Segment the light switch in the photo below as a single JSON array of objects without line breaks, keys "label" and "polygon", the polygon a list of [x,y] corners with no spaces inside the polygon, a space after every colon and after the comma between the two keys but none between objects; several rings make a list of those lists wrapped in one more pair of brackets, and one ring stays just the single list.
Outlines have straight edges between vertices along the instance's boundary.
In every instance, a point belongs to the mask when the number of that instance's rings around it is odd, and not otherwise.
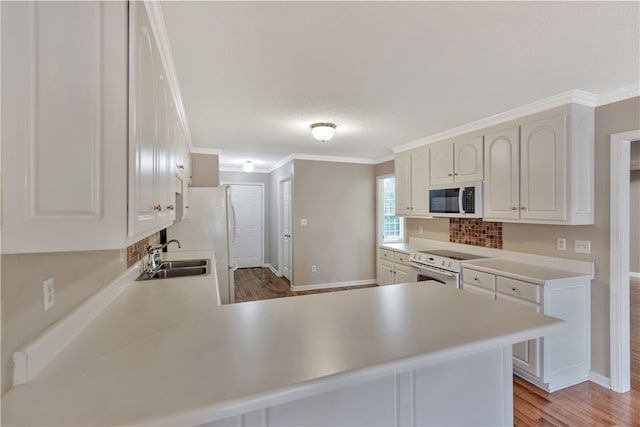
[{"label": "light switch", "polygon": [[306,218],[302,218],[300,221],[300,225],[302,226],[306,226],[308,223],[308,222]]}]

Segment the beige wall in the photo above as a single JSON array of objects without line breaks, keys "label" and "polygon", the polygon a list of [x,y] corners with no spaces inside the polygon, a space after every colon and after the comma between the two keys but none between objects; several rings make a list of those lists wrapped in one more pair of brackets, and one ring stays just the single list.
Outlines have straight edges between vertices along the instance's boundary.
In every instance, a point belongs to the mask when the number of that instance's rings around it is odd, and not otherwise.
[{"label": "beige wall", "polygon": [[[12,379],[12,353],[69,312],[81,302],[113,279],[126,268],[125,264],[120,262],[120,251],[92,251],[88,252],[77,252],[13,255],[1,255],[2,269],[1,273],[2,295],[2,394],[10,388]],[[42,282],[50,277],[54,277],[55,304],[49,311],[43,312]]]},{"label": "beige wall", "polygon": [[219,184],[219,155],[201,154],[192,153],[191,158],[192,178],[191,187],[217,187]]},{"label": "beige wall", "polygon": [[[640,97],[598,107],[595,112],[595,221],[594,225],[578,226],[561,226],[503,223],[503,249],[508,250],[595,262],[595,278],[592,282],[592,370],[609,377],[609,226],[610,138],[611,134],[640,129]],[[448,228],[431,220],[409,220],[407,222],[407,236],[448,240]],[[575,239],[591,241],[591,254],[579,254],[574,252],[574,243]],[[567,251],[556,251],[556,241],[559,236],[567,239]],[[425,234],[419,235],[417,231],[418,225],[423,225]]]},{"label": "beige wall", "polygon": [[[640,170],[632,170],[630,178],[631,179],[630,198],[630,272],[640,273]],[[640,146],[640,142],[635,142],[636,145]]]},{"label": "beige wall", "polygon": [[[294,160],[295,176],[293,198],[293,281],[296,286],[375,279],[375,184],[374,165],[368,165],[300,160]],[[300,218],[307,218],[308,226],[300,226]],[[317,265],[317,273],[311,273],[311,265]]]},{"label": "beige wall", "polygon": [[[449,241],[449,218],[419,219],[407,218],[405,222],[406,226],[406,236],[407,240],[412,237],[442,241]],[[423,226],[423,233],[419,234],[419,227]]]}]

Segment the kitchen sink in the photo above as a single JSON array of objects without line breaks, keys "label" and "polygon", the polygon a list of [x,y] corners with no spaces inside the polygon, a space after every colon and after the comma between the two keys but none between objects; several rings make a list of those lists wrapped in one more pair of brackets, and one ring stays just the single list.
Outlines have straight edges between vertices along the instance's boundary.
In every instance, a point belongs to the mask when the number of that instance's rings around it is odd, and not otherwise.
[{"label": "kitchen sink", "polygon": [[193,260],[167,261],[162,263],[157,271],[151,274],[144,272],[135,281],[143,281],[163,279],[185,277],[204,276],[210,274],[210,259],[197,259]]}]

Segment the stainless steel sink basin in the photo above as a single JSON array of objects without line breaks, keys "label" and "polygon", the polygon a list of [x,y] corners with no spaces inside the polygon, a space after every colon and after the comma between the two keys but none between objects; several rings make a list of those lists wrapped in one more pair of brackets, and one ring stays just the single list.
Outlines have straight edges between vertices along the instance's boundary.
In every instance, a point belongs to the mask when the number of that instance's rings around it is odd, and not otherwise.
[{"label": "stainless steel sink basin", "polygon": [[168,261],[163,262],[160,267],[159,270],[151,274],[144,272],[135,281],[142,281],[163,279],[184,277],[203,276],[210,274],[210,259],[196,259],[194,260]]}]

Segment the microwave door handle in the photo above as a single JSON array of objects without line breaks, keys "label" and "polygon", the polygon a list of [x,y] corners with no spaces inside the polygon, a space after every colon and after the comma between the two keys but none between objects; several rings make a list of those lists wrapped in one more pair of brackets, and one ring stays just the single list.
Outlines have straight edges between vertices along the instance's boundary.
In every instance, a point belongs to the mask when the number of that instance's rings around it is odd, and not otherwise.
[{"label": "microwave door handle", "polygon": [[459,213],[461,214],[465,214],[463,201],[464,199],[465,189],[464,187],[460,189],[459,194],[459,201],[458,199],[459,205]]}]

